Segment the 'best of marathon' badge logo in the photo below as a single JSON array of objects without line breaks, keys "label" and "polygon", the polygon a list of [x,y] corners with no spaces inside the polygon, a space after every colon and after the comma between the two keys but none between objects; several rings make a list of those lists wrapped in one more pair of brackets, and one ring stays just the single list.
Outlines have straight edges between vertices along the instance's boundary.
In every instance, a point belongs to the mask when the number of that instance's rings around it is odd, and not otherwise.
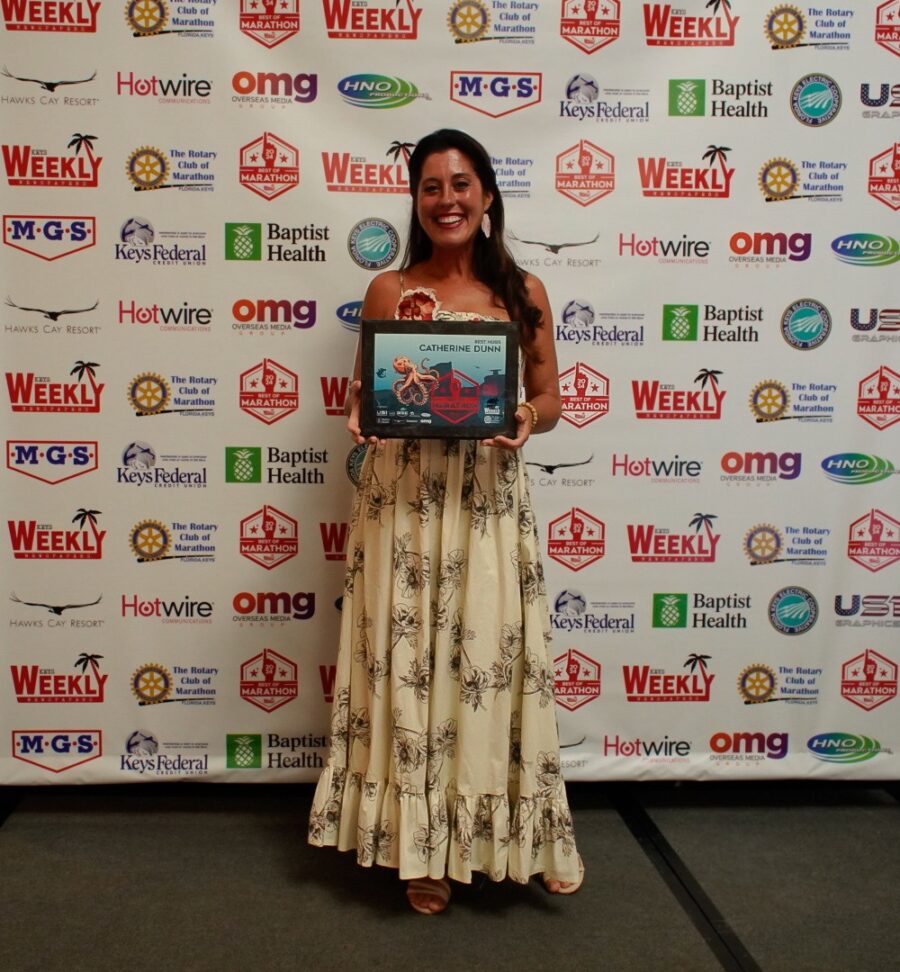
[{"label": "'best of marathon' badge logo", "polygon": [[298,666],[287,657],[271,649],[265,650],[242,663],[240,673],[240,695],[247,701],[266,712],[271,712],[297,698],[299,690],[298,681]]},{"label": "'best of marathon' badge logo", "polygon": [[886,366],[881,366],[878,370],[862,379],[858,386],[857,413],[863,419],[878,430],[884,430],[900,421],[900,374]]},{"label": "'best of marathon' badge logo", "polygon": [[297,148],[272,133],[267,132],[240,148],[239,179],[241,184],[266,200],[270,201],[298,185],[300,180],[300,154]]},{"label": "'best of marathon' badge logo", "polygon": [[558,192],[585,207],[610,194],[615,189],[615,157],[586,139],[582,140],[556,156],[556,188]]},{"label": "'best of marathon' badge logo", "polygon": [[[682,8],[675,8],[669,3],[643,3],[645,41],[648,46],[718,47],[735,45],[735,33],[740,17],[731,15],[731,0],[713,0],[711,14],[689,14]],[[701,0],[693,0],[690,6],[697,8],[701,6]],[[707,9],[711,3],[704,3]]]},{"label": "'best of marathon' badge logo", "polygon": [[98,176],[102,158],[94,155],[91,144],[97,137],[75,133],[66,146],[75,150],[71,155],[53,155],[43,148],[36,148],[31,145],[2,145],[2,151],[7,180],[11,187],[36,187],[97,188]]},{"label": "'best of marathon' badge logo", "polygon": [[5,26],[8,31],[75,32],[95,33],[97,28],[97,15],[101,4],[100,0],[39,0],[39,2],[26,2],[26,0],[4,0],[2,7]]},{"label": "'best of marathon' badge logo", "polygon": [[97,529],[97,519],[101,511],[79,508],[71,520],[77,528],[54,529],[51,525],[31,520],[8,520],[8,529],[14,559],[63,559],[84,560],[101,559],[103,544],[107,531]]},{"label": "'best of marathon' badge logo", "polygon": [[581,428],[608,413],[610,401],[609,378],[586,364],[579,362],[559,375],[561,394],[562,417],[571,424]]},{"label": "'best of marathon' badge logo", "polygon": [[297,555],[299,547],[298,524],[296,519],[270,505],[266,505],[240,521],[240,554],[269,571]]},{"label": "'best of marathon' badge logo", "polygon": [[618,39],[620,35],[620,3],[615,0],[562,0],[562,8],[560,24],[560,35],[564,39],[586,53],[591,54]]},{"label": "'best of marathon' badge logo", "polygon": [[900,141],[883,152],[870,159],[869,166],[868,189],[869,194],[896,212],[900,207]]},{"label": "'best of marathon' badge logo", "polygon": [[573,507],[570,511],[551,521],[548,528],[548,556],[574,571],[578,571],[602,558],[605,553],[605,524],[580,508]]},{"label": "'best of marathon' badge logo", "polygon": [[74,382],[58,382],[46,376],[38,376],[33,372],[6,372],[5,377],[10,406],[13,412],[46,412],[99,413],[101,395],[105,385],[95,381],[95,369],[99,367],[98,363],[78,360],[69,373],[78,379]]},{"label": "'best of marathon' badge logo", "polygon": [[301,26],[299,4],[299,0],[241,0],[239,22],[241,32],[262,45],[271,49],[299,32]]},{"label": "'best of marathon' badge logo", "polygon": [[873,508],[869,513],[852,522],[849,529],[847,554],[849,558],[872,572],[876,572],[897,562],[900,558],[900,522],[881,510]]},{"label": "'best of marathon' badge logo", "polygon": [[599,697],[601,693],[601,665],[593,659],[578,650],[572,649],[554,659],[554,677],[555,699],[558,704],[569,711],[573,711]]},{"label": "'best of marathon' badge logo", "polygon": [[653,524],[627,524],[628,541],[631,560],[636,563],[715,563],[717,547],[722,535],[713,532],[712,521],[718,517],[714,514],[696,513],[689,524],[695,532],[681,534],[672,532],[667,528],[660,528]]},{"label": "'best of marathon' badge logo", "polygon": [[874,650],[868,649],[844,663],[842,667],[841,694],[844,698],[868,712],[897,696],[898,667],[896,663]]},{"label": "'best of marathon' badge logo", "polygon": [[297,410],[299,406],[298,378],[296,374],[272,359],[266,358],[243,372],[240,377],[240,409],[267,425],[271,425]]},{"label": "'best of marathon' badge logo", "polygon": [[886,0],[876,8],[875,42],[893,54],[900,56],[900,4],[895,0]]}]

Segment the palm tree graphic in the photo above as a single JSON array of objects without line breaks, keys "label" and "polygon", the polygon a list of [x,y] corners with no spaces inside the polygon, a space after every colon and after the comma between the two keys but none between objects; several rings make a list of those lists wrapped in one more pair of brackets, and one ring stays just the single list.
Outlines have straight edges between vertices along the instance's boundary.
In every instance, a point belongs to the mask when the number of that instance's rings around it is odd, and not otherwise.
[{"label": "palm tree graphic", "polygon": [[701,382],[701,389],[705,389],[708,382],[711,382],[714,387],[717,387],[718,382],[716,377],[724,373],[720,370],[712,369],[704,369],[701,369],[693,382]]},{"label": "palm tree graphic", "polygon": [[408,142],[402,142],[398,140],[393,140],[390,145],[386,155],[391,156],[396,163],[402,153],[404,161],[408,167],[410,156],[410,152],[414,147],[416,143]]},{"label": "palm tree graphic", "polygon": [[711,656],[707,655],[693,653],[688,656],[686,661],[683,663],[683,667],[689,667],[690,673],[694,673],[697,667],[700,666],[701,672],[705,672],[707,667],[706,662],[711,659]]},{"label": "palm tree graphic", "polygon": [[80,383],[86,374],[91,385],[96,388],[94,380],[95,370],[100,364],[96,362],[78,360],[70,371],[70,375],[75,375]]},{"label": "palm tree graphic", "polygon": [[708,537],[712,540],[712,522],[718,515],[701,513],[695,513],[688,526],[694,527],[696,532],[700,532],[701,528],[705,527]]},{"label": "palm tree graphic", "polygon": [[727,20],[731,22],[730,10],[731,4],[731,0],[708,0],[705,7],[711,7],[713,16],[714,15],[718,14],[720,7],[724,7],[724,13]]},{"label": "palm tree graphic", "polygon": [[73,667],[78,668],[80,667],[83,674],[86,673],[88,665],[90,665],[95,676],[99,674],[99,668],[96,662],[103,658],[103,655],[82,652],[78,657]]},{"label": "palm tree graphic", "polygon": [[89,524],[95,539],[100,539],[96,528],[97,516],[101,514],[101,511],[91,509],[79,508],[72,520],[73,523],[77,523],[80,528],[84,530],[85,522]]},{"label": "palm tree graphic", "polygon": [[78,133],[74,133],[66,147],[70,148],[74,147],[77,156],[83,146],[86,153],[91,161],[95,159],[92,149],[92,142],[96,140],[98,136]]},{"label": "palm tree graphic", "polygon": [[720,166],[723,176],[727,176],[726,161],[727,153],[733,150],[729,147],[723,146],[709,145],[706,152],[702,155],[702,159],[709,161],[709,167],[713,167],[717,161]]}]

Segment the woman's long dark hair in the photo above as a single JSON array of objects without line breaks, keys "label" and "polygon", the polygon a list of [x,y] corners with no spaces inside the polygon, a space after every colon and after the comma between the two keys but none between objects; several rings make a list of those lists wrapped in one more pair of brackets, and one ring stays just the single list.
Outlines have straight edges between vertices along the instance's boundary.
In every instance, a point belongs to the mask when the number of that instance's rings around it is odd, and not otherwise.
[{"label": "woman's long dark hair", "polygon": [[485,191],[492,195],[492,201],[487,211],[491,222],[490,238],[480,232],[476,233],[473,252],[473,271],[476,278],[488,287],[510,315],[510,319],[520,321],[523,329],[521,342],[525,348],[533,342],[542,313],[528,299],[524,272],[517,266],[504,242],[504,209],[490,157],[482,145],[464,132],[452,129],[441,129],[421,138],[408,161],[410,190],[413,201],[408,238],[403,260],[403,270],[430,259],[433,244],[419,222],[415,202],[425,160],[432,154],[454,149],[466,156],[471,163]]}]

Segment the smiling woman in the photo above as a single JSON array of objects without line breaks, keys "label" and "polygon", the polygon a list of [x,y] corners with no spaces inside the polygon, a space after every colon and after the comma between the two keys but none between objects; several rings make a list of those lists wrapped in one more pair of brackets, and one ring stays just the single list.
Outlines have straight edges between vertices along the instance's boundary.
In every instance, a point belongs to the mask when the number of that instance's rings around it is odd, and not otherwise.
[{"label": "smiling woman", "polygon": [[[570,894],[580,886],[583,873],[561,774],[554,706],[554,667],[546,633],[549,627],[537,532],[521,448],[532,433],[550,430],[560,417],[560,396],[550,308],[542,283],[518,268],[505,247],[503,204],[487,151],[462,131],[442,130],[421,139],[408,161],[412,210],[403,270],[382,273],[371,282],[360,316],[363,321],[473,321],[473,345],[502,321],[518,321],[519,382],[526,394],[515,410],[515,432],[482,440],[362,438],[359,421],[360,352],[347,401],[348,430],[357,444],[369,443],[351,518],[333,711],[331,752],[314,797],[309,830],[310,843],[355,851],[360,865],[397,867],[413,909],[429,916],[445,909],[451,893],[447,877],[469,884],[474,871],[523,883],[541,873],[548,892]],[[436,383],[441,364],[420,373]],[[394,365],[405,374],[409,361],[398,358]]]}]

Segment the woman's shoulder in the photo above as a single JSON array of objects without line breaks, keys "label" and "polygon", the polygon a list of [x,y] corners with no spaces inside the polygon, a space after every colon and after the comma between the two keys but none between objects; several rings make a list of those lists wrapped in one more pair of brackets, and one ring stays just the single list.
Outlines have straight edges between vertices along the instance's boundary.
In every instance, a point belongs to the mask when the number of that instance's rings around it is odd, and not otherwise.
[{"label": "woman's shoulder", "polygon": [[547,295],[546,289],[540,278],[533,274],[523,271],[524,282],[527,294],[532,303],[538,298],[546,299]]},{"label": "woman's shoulder", "polygon": [[401,283],[401,274],[397,271],[384,271],[372,279],[367,289],[365,298],[364,307],[365,317],[391,317],[400,297]]}]

